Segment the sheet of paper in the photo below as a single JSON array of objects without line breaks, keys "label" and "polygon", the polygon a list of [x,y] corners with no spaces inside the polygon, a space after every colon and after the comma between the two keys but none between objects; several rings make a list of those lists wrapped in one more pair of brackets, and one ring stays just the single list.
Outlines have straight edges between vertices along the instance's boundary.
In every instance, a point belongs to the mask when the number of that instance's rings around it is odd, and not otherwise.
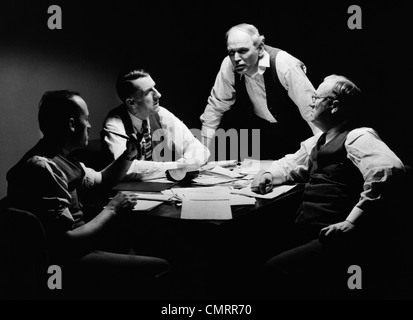
[{"label": "sheet of paper", "polygon": [[181,219],[209,220],[227,220],[232,219],[232,214],[230,206],[230,200],[221,198],[216,199],[208,198],[210,199],[194,198],[184,198],[182,204]]},{"label": "sheet of paper", "polygon": [[203,185],[210,186],[218,184],[230,182],[235,180],[237,180],[226,176],[217,176],[205,175],[201,175],[194,179],[193,178],[193,182],[197,184]]},{"label": "sheet of paper", "polygon": [[230,204],[231,206],[240,205],[255,205],[256,201],[257,200],[253,197],[246,196],[242,195],[235,194],[231,194],[230,197]]},{"label": "sheet of paper", "polygon": [[138,200],[136,205],[135,206],[132,210],[135,211],[147,211],[151,210],[156,207],[163,203],[163,201],[142,200],[141,200]]},{"label": "sheet of paper", "polygon": [[236,194],[238,194],[252,197],[266,199],[272,199],[276,197],[285,193],[295,187],[295,185],[282,185],[278,186],[275,186],[271,192],[266,194],[260,194],[256,193],[251,190],[251,186],[249,186],[243,189],[235,189],[231,190],[231,193]]},{"label": "sheet of paper", "polygon": [[171,198],[171,196],[162,194],[162,193],[157,194],[151,193],[135,193],[138,197],[138,199],[143,200],[162,201],[169,201]]},{"label": "sheet of paper", "polygon": [[213,161],[209,162],[200,168],[203,170],[209,170],[217,166],[223,167],[227,167],[236,166],[238,162],[238,160],[225,160],[221,161]]},{"label": "sheet of paper", "polygon": [[232,178],[241,178],[245,175],[242,175],[238,173],[222,167],[217,166],[212,169],[208,171],[215,174],[217,174],[225,176]]},{"label": "sheet of paper", "polygon": [[212,220],[227,220],[232,218],[232,214],[230,206],[230,189],[225,187],[201,187],[199,188],[175,188],[170,191],[174,192],[182,201],[181,219]]},{"label": "sheet of paper", "polygon": [[230,199],[230,188],[226,187],[216,186],[211,187],[202,187],[176,188],[170,189],[175,195],[182,199],[186,198],[209,199]]},{"label": "sheet of paper", "polygon": [[249,174],[257,174],[260,170],[264,170],[268,168],[272,163],[274,161],[270,160],[264,160],[248,159],[244,159],[240,166],[241,168],[241,172]]}]

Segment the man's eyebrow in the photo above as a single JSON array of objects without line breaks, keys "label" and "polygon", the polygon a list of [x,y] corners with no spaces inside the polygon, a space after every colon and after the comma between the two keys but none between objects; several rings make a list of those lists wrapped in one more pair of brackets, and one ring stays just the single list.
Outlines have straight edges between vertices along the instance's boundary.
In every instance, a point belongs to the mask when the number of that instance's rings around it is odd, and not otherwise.
[{"label": "man's eyebrow", "polygon": [[149,88],[142,93],[146,94],[150,92],[153,91],[154,87],[155,86],[153,86]]}]

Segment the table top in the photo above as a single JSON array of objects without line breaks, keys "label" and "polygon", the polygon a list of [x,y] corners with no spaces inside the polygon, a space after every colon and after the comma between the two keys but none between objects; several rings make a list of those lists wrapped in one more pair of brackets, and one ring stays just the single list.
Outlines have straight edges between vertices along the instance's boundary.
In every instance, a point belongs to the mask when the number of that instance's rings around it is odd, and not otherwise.
[{"label": "table top", "polygon": [[[257,198],[255,205],[239,205],[231,206],[232,216],[233,221],[239,217],[266,207],[268,207],[286,197],[292,194],[300,193],[302,191],[303,185],[298,183],[295,187],[283,194],[272,199],[263,199]],[[181,219],[181,207],[179,204],[172,202],[164,202],[164,203],[148,211],[140,211],[139,214],[148,216],[165,218],[166,219]],[[127,185],[132,190],[142,189],[145,182],[128,182]],[[207,223],[217,224],[218,225],[224,223],[229,220],[198,220]],[[177,184],[173,185],[172,184],[168,187],[177,187],[181,188],[184,187],[195,187],[191,184],[181,185]],[[121,189],[126,190],[124,182],[122,189],[117,186],[113,189],[117,191]],[[149,186],[152,188],[153,183]]]}]

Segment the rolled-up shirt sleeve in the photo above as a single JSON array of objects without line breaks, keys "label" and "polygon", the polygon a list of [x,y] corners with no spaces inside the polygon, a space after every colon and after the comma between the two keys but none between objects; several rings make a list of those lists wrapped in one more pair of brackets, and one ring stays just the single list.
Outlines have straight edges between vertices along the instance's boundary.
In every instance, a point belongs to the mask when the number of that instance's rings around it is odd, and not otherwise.
[{"label": "rolled-up shirt sleeve", "polygon": [[104,136],[104,140],[108,147],[115,160],[126,150],[126,146],[125,139],[109,132],[108,131],[116,132],[120,134],[127,135],[125,129],[123,122],[120,118],[113,117],[107,119],[104,124],[103,129],[107,129]]},{"label": "rolled-up shirt sleeve", "polygon": [[216,129],[217,129],[225,112],[228,111],[235,102],[236,98],[235,93],[235,83],[233,67],[229,57],[226,57],[223,61],[216,77],[215,82],[207,101],[207,105],[203,113],[200,117],[202,125],[202,136],[210,139],[214,137]]},{"label": "rolled-up shirt sleeve", "polygon": [[86,167],[83,163],[80,163],[85,174],[82,181],[82,185],[87,188],[91,188],[95,185],[100,184],[102,181],[102,176],[101,172],[98,172],[91,168]]},{"label": "rolled-up shirt sleeve", "polygon": [[381,192],[384,183],[397,171],[404,170],[404,166],[402,162],[396,155],[380,138],[375,130],[370,128],[361,128],[351,131],[348,135],[345,144],[347,152],[347,156],[357,167],[360,171],[364,179],[363,191],[361,192],[359,201],[355,206],[365,212],[373,203],[381,198]]},{"label": "rolled-up shirt sleeve", "polygon": [[306,67],[303,62],[302,62],[285,51],[280,51],[276,56],[277,74],[281,83],[287,91],[289,96],[298,108],[299,111],[302,117],[308,124],[315,135],[321,131],[316,126],[309,121],[309,116],[311,112],[311,108],[310,105],[312,101],[312,96],[316,90],[306,75],[307,71]]},{"label": "rolled-up shirt sleeve", "polygon": [[37,184],[32,187],[30,199],[33,201],[32,206],[36,206],[36,211],[43,213],[43,218],[57,226],[63,230],[71,230],[75,221],[69,210],[69,208],[71,201],[71,196],[68,190],[68,184],[66,175],[57,167],[55,163],[43,157],[35,156],[28,161],[28,174],[27,178],[31,182],[27,184],[30,185]]}]

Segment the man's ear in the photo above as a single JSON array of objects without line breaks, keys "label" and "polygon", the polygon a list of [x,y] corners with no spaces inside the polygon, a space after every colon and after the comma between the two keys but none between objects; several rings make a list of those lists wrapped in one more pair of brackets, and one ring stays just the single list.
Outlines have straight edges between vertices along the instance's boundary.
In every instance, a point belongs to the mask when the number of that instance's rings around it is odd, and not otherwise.
[{"label": "man's ear", "polygon": [[69,121],[69,130],[72,132],[76,131],[75,130],[75,120],[74,118],[70,118]]},{"label": "man's ear", "polygon": [[259,58],[262,58],[264,53],[264,42],[261,42],[257,47],[257,49],[259,54]]},{"label": "man's ear", "polygon": [[127,98],[125,101],[125,105],[128,107],[132,107],[133,105],[133,100],[131,98]]},{"label": "man's ear", "polygon": [[331,106],[331,113],[333,114],[339,111],[340,107],[340,105],[339,100],[334,100]]}]

